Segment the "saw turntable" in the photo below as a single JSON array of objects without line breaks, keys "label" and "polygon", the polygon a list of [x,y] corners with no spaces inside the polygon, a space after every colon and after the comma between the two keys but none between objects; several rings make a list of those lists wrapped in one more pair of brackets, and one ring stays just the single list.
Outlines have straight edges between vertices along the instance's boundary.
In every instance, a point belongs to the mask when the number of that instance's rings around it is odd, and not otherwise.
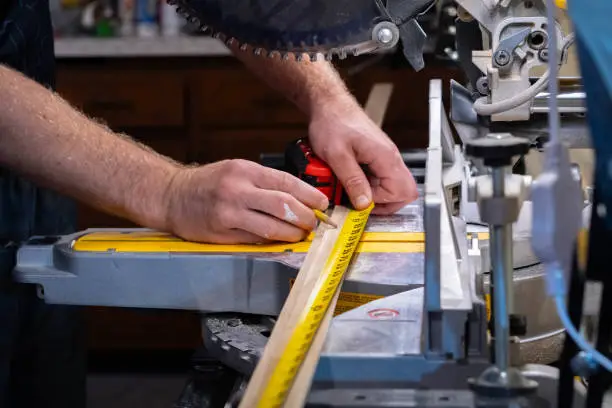
[{"label": "saw turntable", "polygon": [[[585,203],[578,182],[580,169],[562,158],[547,163],[535,186],[537,153],[555,132],[573,148],[589,148],[585,95],[573,74],[564,74],[561,90],[544,91],[557,69],[571,57],[569,49],[575,38],[552,20],[553,1],[457,0],[457,52],[468,80],[465,86],[451,82],[450,115],[442,105],[442,81],[431,80],[429,99],[429,145],[421,165],[424,175],[419,199],[392,216],[371,216],[351,261],[310,387],[306,407],[400,407],[553,406],[584,402],[585,387],[572,379],[569,361],[579,350],[564,340],[566,321],[559,320],[550,284],[550,264],[568,271],[567,258],[573,247]],[[183,309],[201,312],[203,340],[207,353],[239,375],[231,400],[238,401],[259,360],[314,237],[298,243],[247,246],[195,244],[153,230],[124,230],[89,230],[63,237],[34,237],[19,248],[15,279],[38,286],[40,296],[50,303],[140,308]],[[186,17],[233,47],[272,57],[303,59],[343,57],[399,47],[414,69],[422,69],[425,35],[418,22],[420,16],[436,4],[430,0],[170,0]],[[565,115],[562,127],[550,134],[542,124],[560,111]],[[559,200],[546,201],[560,184],[568,196]],[[563,178],[550,177],[550,166],[559,164]],[[565,375],[547,364],[561,359]],[[581,357],[582,367],[589,367],[589,358]],[[453,128],[463,145],[455,144]],[[516,171],[520,164],[528,171]]]}]

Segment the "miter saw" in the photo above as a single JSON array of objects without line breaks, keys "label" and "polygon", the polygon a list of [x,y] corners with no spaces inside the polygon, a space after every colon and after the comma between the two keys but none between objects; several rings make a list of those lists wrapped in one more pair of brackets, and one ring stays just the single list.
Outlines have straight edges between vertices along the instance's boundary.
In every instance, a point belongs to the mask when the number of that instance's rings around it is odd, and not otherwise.
[{"label": "miter saw", "polygon": [[[578,167],[570,167],[564,149],[557,149],[560,159],[548,161],[539,177],[537,152],[548,140],[549,103],[565,115],[558,134],[575,148],[588,148],[590,139],[585,117],[587,98],[574,71],[566,75],[559,92],[546,93],[548,79],[558,76],[555,61],[567,62],[574,38],[562,24],[549,24],[551,9],[541,0],[456,0],[457,55],[469,81],[464,85],[452,82],[450,116],[442,104],[442,82],[430,82],[430,138],[423,165],[425,174],[418,200],[391,217],[372,217],[349,270],[306,405],[314,407],[398,407],[555,406],[558,402],[582,407],[587,390],[573,378],[570,363],[580,366],[579,375],[596,373],[588,391],[606,389],[606,378],[587,352],[577,361],[575,343],[568,342],[562,357],[563,374],[546,364],[558,360],[564,329],[555,312],[555,301],[547,295],[555,291],[555,267],[566,274],[571,265],[571,254],[584,205]],[[19,248],[15,279],[38,285],[40,296],[50,303],[195,310],[203,312],[203,335],[207,353],[237,374],[236,386],[228,400],[237,401],[259,357],[310,243],[239,246],[201,245],[148,230],[90,230],[65,237],[34,237]],[[339,57],[400,47],[415,70],[423,67],[422,49],[425,36],[418,23],[419,16],[438,4],[429,0],[171,0],[185,16],[219,38],[261,55],[317,59]],[[181,400],[181,407],[202,407],[206,398],[194,382]],[[610,107],[610,96],[591,83],[592,97]],[[594,115],[592,129],[601,132],[610,116]],[[585,51],[583,59],[594,73],[602,62]],[[567,199],[551,200],[560,187],[566,186]],[[605,189],[595,193],[595,202],[606,201]],[[451,124],[464,144],[455,144]],[[606,335],[600,333],[598,346],[607,345]],[[602,209],[594,221],[611,216]],[[596,185],[603,186],[598,167]],[[608,230],[595,221],[600,234]],[[565,174],[565,186],[559,181],[558,174]],[[608,151],[603,141],[597,148]]]}]

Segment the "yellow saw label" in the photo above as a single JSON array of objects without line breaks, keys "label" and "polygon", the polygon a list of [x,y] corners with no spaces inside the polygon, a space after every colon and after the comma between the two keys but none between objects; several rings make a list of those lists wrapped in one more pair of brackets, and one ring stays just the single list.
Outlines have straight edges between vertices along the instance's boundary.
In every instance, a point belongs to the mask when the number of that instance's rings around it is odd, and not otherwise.
[{"label": "yellow saw label", "polygon": [[[383,298],[385,296],[381,295],[365,294],[353,292],[341,292],[339,295],[334,312],[334,316],[338,315],[356,308],[361,306],[367,303]],[[293,278],[289,280],[289,286],[291,290],[295,281]]]},{"label": "yellow saw label", "polygon": [[263,408],[269,408],[282,406],[296,376],[335,294],[339,288],[352,257],[360,241],[373,205],[362,211],[350,210],[337,239],[322,269],[321,274],[305,308],[288,342],[261,395],[258,407]]}]

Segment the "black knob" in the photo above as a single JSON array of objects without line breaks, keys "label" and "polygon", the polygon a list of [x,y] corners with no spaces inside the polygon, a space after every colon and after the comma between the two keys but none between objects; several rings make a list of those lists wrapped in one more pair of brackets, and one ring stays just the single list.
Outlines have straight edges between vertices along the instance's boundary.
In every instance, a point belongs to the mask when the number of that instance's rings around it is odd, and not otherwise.
[{"label": "black knob", "polygon": [[[518,315],[511,314],[509,317],[509,336],[525,336],[527,333],[527,321],[526,316],[522,315]],[[494,325],[494,318],[493,315],[488,323],[488,329],[492,336],[496,335],[495,334]]]},{"label": "black knob", "polygon": [[508,134],[499,134],[470,140],[467,142],[465,147],[467,155],[475,158],[479,158],[483,159],[485,166],[494,167],[498,167],[509,166],[513,157],[527,154],[531,144],[525,139],[512,136]]},{"label": "black knob", "polygon": [[525,336],[527,333],[527,321],[526,316],[520,315],[511,314],[509,317],[509,331],[511,336]]}]

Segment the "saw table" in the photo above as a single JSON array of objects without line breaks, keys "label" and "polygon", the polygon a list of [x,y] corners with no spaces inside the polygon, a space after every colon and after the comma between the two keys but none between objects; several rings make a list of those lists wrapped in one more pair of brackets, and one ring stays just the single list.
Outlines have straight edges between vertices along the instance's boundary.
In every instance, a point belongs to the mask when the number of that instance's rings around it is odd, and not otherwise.
[{"label": "saw table", "polygon": [[[274,316],[278,314],[309,247],[309,240],[294,244],[278,244],[247,246],[198,244],[183,241],[164,233],[140,229],[113,230],[97,229],[61,237],[34,237],[20,248],[15,276],[20,282],[38,284],[40,296],[50,303],[97,306],[194,310],[208,313],[243,313],[255,315]],[[372,216],[352,264],[338,303],[337,314],[367,305],[359,309],[367,319],[369,315],[381,315],[371,310],[389,308],[387,297],[413,291],[415,312],[422,302],[424,277],[423,186],[419,199],[392,216]],[[528,236],[517,235],[515,239],[517,296],[530,301],[518,303],[529,322],[523,348],[530,362],[555,361],[555,350],[549,346],[556,343],[559,326],[552,313],[542,316],[541,311],[551,308],[543,293],[540,267],[528,250]],[[488,234],[482,226],[470,225],[464,241],[476,246],[475,250],[482,253],[483,267],[489,267],[487,257]],[[485,272],[482,276],[484,294],[487,290],[488,276]]]}]

